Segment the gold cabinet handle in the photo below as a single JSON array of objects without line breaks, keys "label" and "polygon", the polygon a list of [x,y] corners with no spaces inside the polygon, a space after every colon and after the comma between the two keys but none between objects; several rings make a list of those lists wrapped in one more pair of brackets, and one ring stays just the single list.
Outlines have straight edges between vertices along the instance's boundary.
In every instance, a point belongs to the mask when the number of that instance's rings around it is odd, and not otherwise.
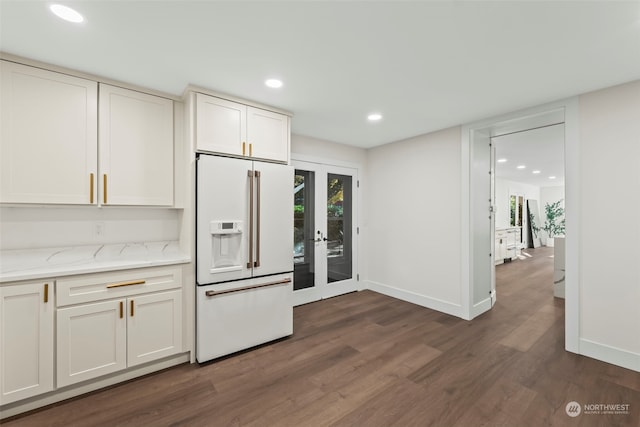
[{"label": "gold cabinet handle", "polygon": [[113,288],[127,286],[137,285],[141,284],[145,284],[145,280],[132,280],[134,281],[123,282],[111,284],[106,286],[109,290],[109,288]]},{"label": "gold cabinet handle", "polygon": [[43,299],[44,303],[48,303],[48,292],[49,286],[47,282],[45,285],[44,283],[44,295]]},{"label": "gold cabinet handle", "polygon": [[103,203],[106,204],[107,204],[107,174],[104,174],[103,177]]},{"label": "gold cabinet handle", "polygon": [[251,157],[253,156],[252,151],[252,143],[250,143],[249,146],[249,156]]},{"label": "gold cabinet handle", "polygon": [[94,174],[92,173],[90,173],[90,203],[93,204],[94,202]]},{"label": "gold cabinet handle", "polygon": [[243,141],[242,144],[242,155],[245,156],[246,148],[246,142]]},{"label": "gold cabinet handle", "polygon": [[130,303],[130,316],[133,317],[134,315],[134,300],[131,300]]},{"label": "gold cabinet handle", "polygon": [[120,301],[119,306],[119,316],[122,320],[123,316],[123,303],[124,302]]}]

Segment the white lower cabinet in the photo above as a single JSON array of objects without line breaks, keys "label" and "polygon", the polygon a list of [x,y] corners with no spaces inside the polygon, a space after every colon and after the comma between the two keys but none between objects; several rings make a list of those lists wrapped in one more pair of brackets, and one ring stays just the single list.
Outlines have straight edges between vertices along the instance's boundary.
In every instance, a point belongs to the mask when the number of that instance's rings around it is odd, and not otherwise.
[{"label": "white lower cabinet", "polygon": [[182,346],[182,290],[176,290],[157,294],[147,295],[128,299],[128,305],[129,311],[127,319],[127,362],[128,366],[133,366],[181,352]]},{"label": "white lower cabinet", "polygon": [[58,309],[57,314],[57,386],[61,387],[121,370],[126,368],[126,342],[127,334],[124,307],[125,300],[118,300]]},{"label": "white lower cabinet", "polygon": [[129,275],[135,280],[122,281],[123,272],[100,274],[86,276],[86,287],[79,286],[80,278],[59,281],[58,291],[61,296],[73,294],[76,301],[82,302],[83,297],[91,302],[98,295],[110,300],[57,308],[57,386],[61,387],[77,383],[182,352],[182,289],[162,290],[169,286],[180,287],[180,281],[171,282],[170,278],[178,276],[173,268],[158,268],[147,271],[138,269]]},{"label": "white lower cabinet", "polygon": [[0,292],[0,406],[53,390],[54,366],[54,307],[53,300],[53,281],[2,286]]}]

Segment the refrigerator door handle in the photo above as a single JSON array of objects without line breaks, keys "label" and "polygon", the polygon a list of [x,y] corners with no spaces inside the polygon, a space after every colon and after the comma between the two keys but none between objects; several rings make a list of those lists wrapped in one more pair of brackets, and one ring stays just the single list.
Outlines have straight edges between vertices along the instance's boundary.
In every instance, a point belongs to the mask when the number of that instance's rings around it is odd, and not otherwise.
[{"label": "refrigerator door handle", "polygon": [[253,228],[254,218],[253,220],[254,210],[254,174],[253,170],[248,170],[248,174],[250,186],[249,203],[249,256],[247,266],[248,270],[253,267],[253,239],[254,241],[253,233],[254,229]]},{"label": "refrigerator door handle", "polygon": [[254,172],[256,179],[256,204],[257,202],[256,211],[256,257],[254,267],[260,267],[260,252],[261,224],[261,171],[256,171]]}]

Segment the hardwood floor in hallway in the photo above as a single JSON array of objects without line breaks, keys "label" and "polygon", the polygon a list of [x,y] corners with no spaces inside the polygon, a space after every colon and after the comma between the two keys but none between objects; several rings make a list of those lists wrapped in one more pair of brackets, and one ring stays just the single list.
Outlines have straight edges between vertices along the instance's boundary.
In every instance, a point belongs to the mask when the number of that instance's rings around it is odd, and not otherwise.
[{"label": "hardwood floor in hallway", "polygon": [[[182,365],[9,420],[5,427],[30,426],[460,426],[640,426],[640,373],[618,367],[564,351],[564,300],[553,299],[551,248],[527,250],[534,257],[497,266],[497,300],[495,308],[470,322],[369,291],[354,293],[295,308],[295,336],[205,365]],[[574,418],[567,415],[564,407],[573,400],[581,404],[629,404],[629,414],[607,415],[581,414]]]}]

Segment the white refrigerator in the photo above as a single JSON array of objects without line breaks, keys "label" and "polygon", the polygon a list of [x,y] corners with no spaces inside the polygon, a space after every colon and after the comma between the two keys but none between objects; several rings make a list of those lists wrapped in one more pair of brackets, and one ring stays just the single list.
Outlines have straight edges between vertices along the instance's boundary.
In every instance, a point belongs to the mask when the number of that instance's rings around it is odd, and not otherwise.
[{"label": "white refrigerator", "polygon": [[293,274],[293,168],[286,165],[200,154],[197,161],[196,236],[197,308],[196,357],[199,363],[293,334],[292,288]]}]

